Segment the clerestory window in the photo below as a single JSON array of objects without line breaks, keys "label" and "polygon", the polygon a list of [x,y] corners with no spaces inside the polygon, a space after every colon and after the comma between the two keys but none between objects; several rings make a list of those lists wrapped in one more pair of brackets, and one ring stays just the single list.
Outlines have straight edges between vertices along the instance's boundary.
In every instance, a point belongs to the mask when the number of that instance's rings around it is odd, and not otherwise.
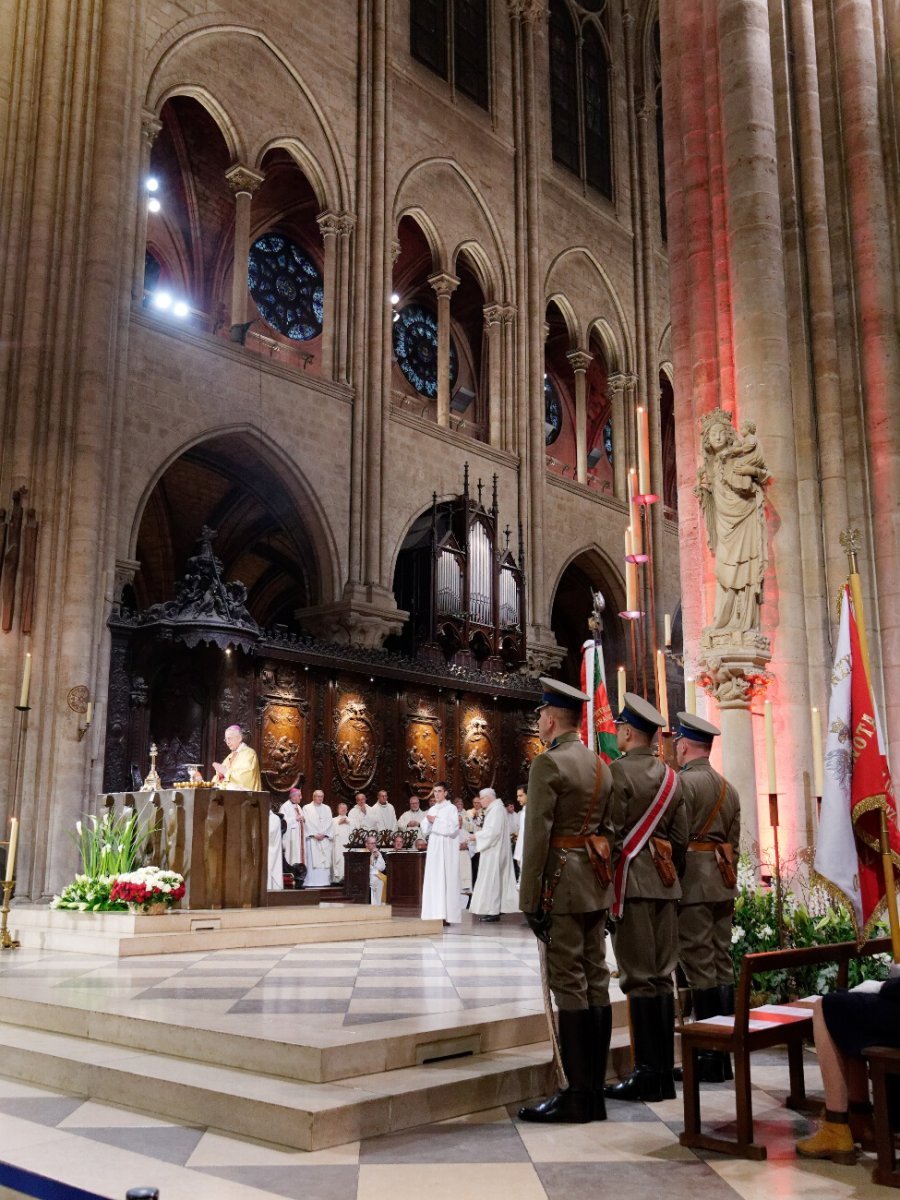
[{"label": "clerestory window", "polygon": [[490,97],[489,80],[489,0],[410,0],[410,52],[413,58],[450,83],[454,91],[464,95],[483,108],[488,109]]},{"label": "clerestory window", "polygon": [[596,19],[589,15],[592,7],[584,3],[571,6],[566,0],[551,0],[549,32],[550,36],[550,90],[552,149],[554,160],[611,200],[613,196],[613,177],[609,58]]}]

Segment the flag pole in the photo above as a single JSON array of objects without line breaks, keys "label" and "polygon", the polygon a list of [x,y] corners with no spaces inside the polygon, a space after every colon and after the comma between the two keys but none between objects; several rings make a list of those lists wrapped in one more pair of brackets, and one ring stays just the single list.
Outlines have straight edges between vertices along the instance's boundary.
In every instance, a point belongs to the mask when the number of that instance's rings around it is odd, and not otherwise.
[{"label": "flag pole", "polygon": [[[863,605],[861,582],[858,570],[859,530],[849,529],[840,534],[840,541],[848,556],[849,568],[849,584],[866,678],[871,690],[871,673]],[[892,947],[892,958],[895,963],[900,963],[900,916],[898,916],[897,897],[886,810],[883,805],[879,810],[880,820],[880,850],[885,886],[885,897]]]}]

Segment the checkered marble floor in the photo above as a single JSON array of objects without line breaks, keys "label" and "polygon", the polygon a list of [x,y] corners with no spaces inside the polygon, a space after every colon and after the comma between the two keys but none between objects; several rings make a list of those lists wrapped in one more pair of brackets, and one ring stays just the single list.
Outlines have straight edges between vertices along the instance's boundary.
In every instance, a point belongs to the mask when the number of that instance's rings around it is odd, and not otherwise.
[{"label": "checkered marble floor", "polygon": [[[585,1126],[538,1127],[517,1121],[514,1108],[499,1108],[315,1153],[289,1152],[264,1143],[222,1135],[211,1129],[169,1123],[122,1109],[0,1078],[0,1165],[0,1185],[10,1182],[9,1166],[111,1198],[122,1198],[129,1186],[158,1186],[162,1200],[262,1200],[266,1197],[327,1200],[417,1200],[425,1194],[432,1200],[571,1200],[572,1196],[617,1195],[634,1200],[705,1200],[814,1198],[818,1200],[870,1200],[890,1194],[871,1185],[869,1157],[853,1168],[797,1161],[792,1142],[811,1128],[807,1120],[782,1106],[787,1090],[787,1061],[774,1054],[754,1056],[755,1095],[758,1137],[768,1146],[769,1162],[751,1163],[716,1155],[702,1156],[680,1147],[681,1100],[655,1105],[610,1104],[609,1121]],[[734,1114],[733,1093],[727,1085],[704,1088],[704,1112],[726,1125]],[[813,1059],[806,1068],[811,1087],[820,1084]],[[63,1198],[66,1192],[51,1189],[43,1194]]]},{"label": "checkered marble floor", "polygon": [[127,1011],[133,1015],[165,1020],[177,1011],[178,1024],[208,1028],[211,1021],[250,1032],[277,1019],[284,1023],[300,1017],[305,1029],[333,1030],[350,1026],[397,1021],[412,1017],[516,1005],[523,1011],[540,1011],[542,1002],[537,943],[518,917],[506,917],[502,924],[481,924],[465,913],[463,926],[450,928],[443,937],[393,939],[151,956],[123,960],[23,949],[0,961],[0,994],[18,995],[102,1011]]}]

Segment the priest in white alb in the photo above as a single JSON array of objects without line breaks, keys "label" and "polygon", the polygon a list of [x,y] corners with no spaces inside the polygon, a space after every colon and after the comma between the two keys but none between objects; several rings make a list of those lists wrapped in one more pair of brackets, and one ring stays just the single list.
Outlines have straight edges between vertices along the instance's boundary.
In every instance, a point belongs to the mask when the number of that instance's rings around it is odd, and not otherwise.
[{"label": "priest in white alb", "polygon": [[302,810],[302,792],[298,787],[290,788],[288,799],[279,807],[279,812],[286,822],[286,826],[283,836],[283,848],[285,858],[289,866],[293,866],[305,863],[305,845]]},{"label": "priest in white alb", "polygon": [[461,923],[461,903],[459,853],[460,819],[456,808],[447,797],[446,783],[434,784],[434,799],[426,815],[430,825],[426,854],[421,915],[422,919],[442,919],[445,924]]},{"label": "priest in white alb", "polygon": [[368,805],[365,793],[359,792],[355,796],[354,806],[349,812],[348,817],[352,829],[364,829],[371,830],[376,828],[374,821],[373,807]]},{"label": "priest in white alb", "polygon": [[347,803],[341,800],[337,807],[337,812],[333,819],[333,862],[332,875],[335,883],[343,883],[345,872],[345,851],[353,829],[350,822]]},{"label": "priest in white alb", "polygon": [[306,857],[307,873],[305,881],[305,888],[330,886],[332,879],[333,847],[333,818],[330,808],[324,804],[324,792],[318,789],[313,792],[312,802],[304,806],[302,811],[306,837]]},{"label": "priest in white alb", "polygon": [[518,890],[514,873],[506,809],[492,788],[485,788],[479,793],[484,816],[483,826],[472,836],[480,857],[477,876],[469,909],[483,921],[499,921],[502,913],[519,912]]},{"label": "priest in white alb", "polygon": [[372,814],[373,827],[380,832],[393,832],[397,827],[397,821],[396,812],[393,806],[389,801],[387,790],[378,790],[376,801]]},{"label": "priest in white alb", "polygon": [[426,837],[429,831],[429,823],[422,809],[418,795],[411,795],[409,801],[409,809],[402,813],[398,821],[398,828],[404,833],[411,828],[422,831]]}]

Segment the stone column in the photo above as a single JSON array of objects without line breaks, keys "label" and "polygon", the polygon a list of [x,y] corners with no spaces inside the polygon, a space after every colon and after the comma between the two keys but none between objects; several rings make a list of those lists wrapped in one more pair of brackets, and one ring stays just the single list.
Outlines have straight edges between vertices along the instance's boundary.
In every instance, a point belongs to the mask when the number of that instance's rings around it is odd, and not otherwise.
[{"label": "stone column", "polygon": [[459,283],[459,279],[448,273],[437,273],[427,278],[437,298],[437,423],[444,427],[449,427],[450,407],[450,300]]},{"label": "stone column", "polygon": [[488,359],[488,443],[498,448],[502,443],[503,400],[502,385],[502,330],[503,306],[498,304],[485,305],[483,310]]},{"label": "stone column", "polygon": [[149,173],[152,147],[162,127],[162,123],[154,113],[145,110],[141,116],[141,140],[138,184],[140,197],[137,210],[137,227],[136,231],[134,279],[132,291],[132,300],[135,305],[141,306],[143,302],[147,233],[147,205],[150,195],[144,186]]},{"label": "stone column", "polygon": [[247,319],[248,266],[251,220],[251,198],[264,180],[263,175],[241,164],[235,164],[225,172],[225,178],[235,197],[235,211],[231,316],[231,328],[245,324]]},{"label": "stone column", "polygon": [[769,560],[761,622],[764,631],[772,630],[773,701],[780,747],[779,780],[783,788],[782,821],[785,852],[806,844],[812,820],[809,805],[810,744],[808,654],[803,588],[796,451],[791,397],[791,379],[768,10],[766,0],[721,1],[718,8],[724,164],[732,305],[736,398],[740,420],[754,419],[772,478],[767,489],[767,508],[778,518],[769,522]]},{"label": "stone column", "polygon": [[618,499],[627,501],[627,438],[625,424],[624,396],[626,383],[626,375],[620,372],[608,376],[607,387],[610,400],[613,441],[613,458],[614,494]]},{"label": "stone column", "polygon": [[[885,730],[895,761],[900,750],[900,532],[898,482],[900,476],[900,348],[897,333],[897,266],[890,228],[891,200],[888,193],[884,157],[889,135],[880,118],[878,67],[884,60],[877,52],[872,5],[865,0],[837,0],[834,6],[836,56],[848,196],[853,279],[860,334],[860,360],[869,472],[869,506],[876,579],[869,582],[877,601],[884,693]],[[874,627],[876,614],[869,609],[869,625]]]},{"label": "stone column", "polygon": [[345,212],[338,219],[338,304],[335,319],[335,346],[333,354],[335,369],[334,379],[347,383],[350,379],[350,363],[349,359],[351,310],[350,305],[350,276],[351,258],[350,243],[356,224],[353,214]]},{"label": "stone column", "polygon": [[590,353],[579,348],[567,353],[567,358],[572,367],[575,378],[576,461],[576,480],[582,484],[587,484],[587,385],[586,374],[594,358]]},{"label": "stone column", "polygon": [[324,266],[323,275],[324,295],[322,341],[321,345],[322,371],[325,378],[335,379],[335,351],[338,338],[337,321],[337,313],[339,297],[338,254],[337,242],[339,230],[339,215],[329,212],[323,212],[316,219],[323,240],[324,252]]},{"label": "stone column", "polygon": [[502,393],[503,401],[501,447],[512,452],[516,442],[515,429],[515,326],[516,310],[514,305],[502,305],[503,359],[503,374]]}]

